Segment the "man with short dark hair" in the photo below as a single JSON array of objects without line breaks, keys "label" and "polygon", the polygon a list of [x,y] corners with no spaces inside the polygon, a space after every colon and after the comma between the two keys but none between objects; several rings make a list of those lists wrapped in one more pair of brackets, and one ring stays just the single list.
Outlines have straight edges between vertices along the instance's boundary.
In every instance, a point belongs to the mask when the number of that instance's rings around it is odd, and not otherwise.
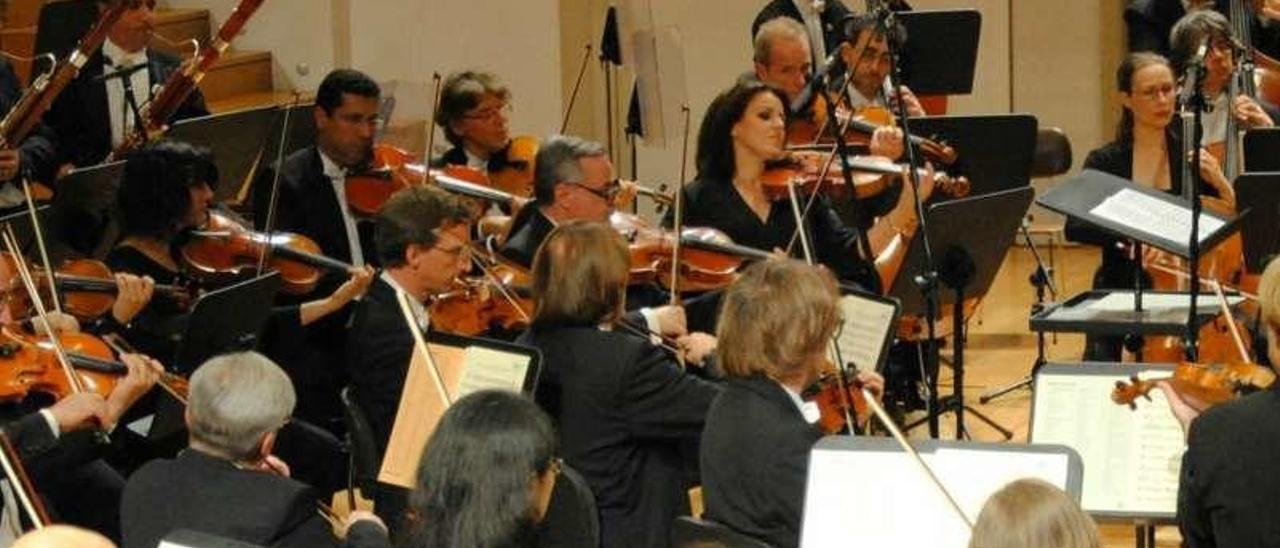
[{"label": "man with short dark hair", "polygon": [[[376,256],[384,267],[354,311],[350,328],[347,332],[346,366],[355,400],[366,415],[374,434],[379,456],[384,453],[393,427],[414,346],[413,329],[424,331],[430,326],[424,303],[427,299],[450,288],[454,279],[470,267],[471,251],[469,240],[472,214],[468,201],[434,187],[414,186],[397,192],[383,206],[376,217]],[[378,513],[395,532],[401,524],[400,513],[405,507],[404,490],[380,484],[373,495]],[[398,302],[401,293],[408,298],[414,325],[409,325]]]}]

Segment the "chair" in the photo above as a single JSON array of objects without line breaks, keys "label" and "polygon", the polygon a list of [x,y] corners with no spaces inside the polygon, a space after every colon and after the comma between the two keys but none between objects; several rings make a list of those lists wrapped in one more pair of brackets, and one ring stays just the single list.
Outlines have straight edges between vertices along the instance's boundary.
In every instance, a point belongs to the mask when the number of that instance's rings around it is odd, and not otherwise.
[{"label": "chair", "polygon": [[545,519],[539,527],[535,544],[539,548],[595,547],[600,545],[599,517],[593,493],[586,481],[578,472],[567,465],[563,465],[554,487]]},{"label": "chair", "polygon": [[1029,175],[1033,178],[1046,178],[1061,175],[1070,170],[1073,162],[1072,148],[1069,139],[1061,129],[1056,127],[1040,128],[1037,133],[1036,143]]},{"label": "chair", "polygon": [[738,533],[723,525],[710,520],[681,516],[676,519],[672,527],[671,548],[772,548],[769,544]]},{"label": "chair", "polygon": [[352,392],[352,388],[349,386],[342,389],[340,395],[347,434],[347,445],[349,462],[348,473],[348,489],[358,488],[366,497],[373,493],[378,471],[381,465],[372,429],[365,414],[356,401]]}]

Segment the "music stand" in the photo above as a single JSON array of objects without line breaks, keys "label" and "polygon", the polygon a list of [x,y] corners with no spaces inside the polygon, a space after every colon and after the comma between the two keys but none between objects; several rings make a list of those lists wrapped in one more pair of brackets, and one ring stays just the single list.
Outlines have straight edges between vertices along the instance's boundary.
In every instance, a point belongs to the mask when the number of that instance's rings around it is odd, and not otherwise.
[{"label": "music stand", "polygon": [[275,162],[279,148],[279,137],[284,119],[284,113],[289,110],[289,130],[286,136],[285,147],[283,156],[287,158],[290,154],[314,144],[316,136],[316,130],[313,112],[315,106],[313,102],[303,102],[297,105],[282,105],[276,108],[276,114],[272,119],[262,156],[264,160],[263,165],[270,165]]},{"label": "music stand", "polygon": [[[935,204],[928,209],[928,237],[933,247],[938,280],[952,291],[939,291],[939,304],[952,304],[954,391],[948,398],[937,398],[937,374],[929,379],[932,399],[928,416],[906,427],[910,429],[927,421],[932,437],[937,437],[939,415],[955,411],[957,439],[968,435],[964,425],[964,413],[968,411],[1010,440],[1012,432],[965,404],[963,395],[965,330],[962,303],[966,298],[986,295],[1016,234],[1017,229],[1031,202],[1034,192],[1029,186]],[[927,268],[921,239],[918,234],[913,240],[896,278],[890,287],[889,295],[898,299],[904,313],[918,315],[926,314],[926,305],[921,288],[916,279]]]},{"label": "music stand", "polygon": [[177,121],[166,134],[168,138],[210,148],[220,175],[216,185],[214,201],[225,202],[237,197],[254,167],[262,161],[259,155],[264,151],[264,145],[272,134],[268,133],[279,109],[275,106],[265,106]]},{"label": "music stand", "polygon": [[[971,183],[970,197],[1029,185],[1032,160],[1034,156],[1038,123],[1034,116],[1025,114],[1006,114],[1008,115],[948,116],[913,118],[910,123],[914,134],[944,141],[956,149],[958,160],[953,166],[934,166],[946,169],[949,175],[966,175]],[[955,199],[935,192],[931,199],[935,203]]]},{"label": "music stand", "polygon": [[1280,128],[1273,127],[1248,130],[1244,135],[1243,144],[1245,172],[1280,172],[1280,155],[1274,153],[1280,149]]},{"label": "music stand", "polygon": [[900,12],[893,14],[905,30],[907,39],[903,47],[901,68],[903,81],[916,95],[966,95],[972,92],[980,36],[982,17],[976,9],[959,10],[935,10]]},{"label": "music stand", "polygon": [[1234,180],[1238,212],[1250,211],[1241,224],[1240,229],[1243,240],[1246,270],[1250,272],[1261,272],[1265,269],[1268,259],[1280,253],[1280,227],[1276,224],[1280,216],[1280,171],[1266,173],[1243,173]]},{"label": "music stand", "polygon": [[124,160],[72,170],[57,182],[58,188],[53,200],[47,232],[50,237],[50,253],[60,258],[89,256],[100,259],[105,256],[118,237],[119,230],[116,224],[116,199],[124,168]]}]

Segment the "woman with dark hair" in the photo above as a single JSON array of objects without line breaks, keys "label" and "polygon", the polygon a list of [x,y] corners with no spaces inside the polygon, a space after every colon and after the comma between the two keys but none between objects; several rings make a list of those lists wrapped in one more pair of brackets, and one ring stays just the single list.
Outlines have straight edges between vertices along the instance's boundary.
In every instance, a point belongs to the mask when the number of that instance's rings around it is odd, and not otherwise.
[{"label": "woman with dark hair", "polygon": [[[530,329],[517,341],[540,349],[544,365],[536,392],[538,404],[558,423],[566,462],[583,475],[597,499],[603,547],[667,547],[671,522],[678,516],[689,514],[687,488],[691,486],[690,472],[696,469],[696,448],[706,412],[719,388],[681,369],[674,357],[645,338],[621,329],[630,264],[628,248],[618,232],[606,224],[576,221],[558,226],[545,241],[534,259],[532,288],[536,304]],[[716,347],[710,335],[696,333],[680,339],[690,365],[699,362]]]},{"label": "woman with dark hair", "polygon": [[[1098,170],[1176,195],[1182,193],[1181,137],[1170,124],[1174,116],[1176,88],[1174,74],[1167,60],[1159,55],[1145,52],[1127,55],[1117,72],[1117,85],[1124,111],[1115,141],[1088,153],[1084,168]],[[1093,288],[1098,289],[1133,289],[1135,262],[1118,245],[1119,239],[1089,225],[1068,217],[1065,229],[1066,237],[1072,241],[1097,245],[1102,248],[1102,264],[1094,275]],[[1203,153],[1200,170],[1204,194],[1220,198],[1234,210],[1234,192],[1213,155]],[[1087,339],[1084,359],[1117,362],[1122,356],[1123,337],[1092,336]],[[1144,285],[1149,285],[1149,278],[1144,274]]]},{"label": "woman with dark hair", "polygon": [[[107,255],[106,262],[113,271],[131,273],[149,278],[159,284],[191,285],[177,257],[187,232],[203,224],[207,217],[219,173],[208,150],[177,141],[161,140],[131,153],[128,157],[117,198],[121,235],[115,246]],[[180,334],[186,319],[184,308],[167,296],[152,293],[148,295],[146,307],[123,328],[126,337],[136,348],[169,364],[176,350],[175,336]],[[273,326],[304,326],[342,307],[366,288],[372,275],[362,271],[328,297],[291,307],[282,307],[274,312]]]},{"label": "woman with dark hair", "polygon": [[[771,164],[784,158],[785,130],[788,113],[781,92],[758,82],[742,82],[714,98],[704,117],[698,134],[697,180],[684,187],[686,226],[711,226],[725,232],[735,243],[765,250],[784,250],[798,256],[801,247],[792,240],[796,234],[796,220],[789,201],[772,201],[765,191],[762,177]],[[862,257],[858,250],[858,231],[843,224],[825,196],[820,196],[805,216],[805,227],[812,240],[815,261],[832,269],[840,280],[855,283],[869,290],[878,291],[883,285],[871,258]],[[894,231],[905,233],[908,225],[914,222],[911,192],[902,192],[898,207],[884,218],[868,235],[873,250],[885,249]],[[926,199],[932,187],[932,177],[925,177],[921,184]]]},{"label": "woman with dark hair", "polygon": [[426,445],[418,469],[416,487],[410,496],[411,520],[401,546],[416,548],[507,548],[535,546],[537,526],[546,516],[554,486],[561,471],[555,431],[548,416],[532,402],[517,394],[492,389],[470,394],[458,400],[445,412]]}]

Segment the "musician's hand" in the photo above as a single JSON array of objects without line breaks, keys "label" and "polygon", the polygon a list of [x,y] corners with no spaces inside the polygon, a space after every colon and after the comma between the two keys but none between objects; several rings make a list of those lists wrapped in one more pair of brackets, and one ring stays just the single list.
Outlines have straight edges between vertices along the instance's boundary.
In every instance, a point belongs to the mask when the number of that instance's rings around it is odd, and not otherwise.
[{"label": "musician's hand", "polygon": [[162,365],[157,361],[142,354],[122,354],[119,359],[128,369],[127,374],[117,382],[116,386],[106,400],[106,416],[103,422],[103,426],[109,428],[114,425],[124,413],[130,407],[156,384],[160,375],[164,370]]},{"label": "musician's hand", "polygon": [[58,425],[60,432],[68,432],[92,427],[105,420],[106,416],[106,407],[104,399],[96,393],[82,392],[69,395],[48,408]]},{"label": "musician's hand", "polygon": [[366,265],[365,267],[353,273],[349,279],[336,289],[330,297],[333,301],[336,308],[340,308],[355,299],[364,294],[372,282],[376,271],[370,266]]},{"label": "musician's hand", "polygon": [[899,86],[899,91],[893,100],[901,100],[905,102],[906,111],[908,116],[913,118],[926,116],[926,113],[918,99],[910,89],[906,86]]},{"label": "musician's hand", "polygon": [[879,401],[883,398],[885,382],[883,377],[879,374],[873,371],[860,371],[857,372],[857,380]]},{"label": "musician's hand", "polygon": [[775,247],[770,252],[770,260],[785,260],[790,258],[786,251],[781,248]]},{"label": "musician's hand", "polygon": [[1274,124],[1270,117],[1262,107],[1252,98],[1245,95],[1240,95],[1235,98],[1233,105],[1233,112],[1236,118],[1251,129],[1272,127]]},{"label": "musician's hand", "polygon": [[682,351],[687,363],[693,365],[700,366],[704,364],[707,357],[716,351],[717,343],[717,338],[707,333],[699,332],[693,332],[678,338],[676,342],[678,347]]},{"label": "musician's hand", "polygon": [[283,477],[291,477],[291,470],[285,461],[273,454],[269,454],[254,464],[254,468],[258,471]]},{"label": "musician's hand", "polygon": [[[50,311],[46,315],[50,328],[55,332],[60,334],[65,333],[76,333],[80,332],[80,326],[78,320],[73,316],[62,312]],[[44,323],[37,319],[32,321],[33,328],[37,335],[47,335],[49,331],[45,328]]]},{"label": "musician's hand", "polygon": [[0,150],[0,181],[9,181],[19,174],[21,167],[21,159],[19,151],[15,149]]},{"label": "musician's hand", "polygon": [[1188,433],[1191,422],[1201,413],[1190,405],[1180,394],[1176,392],[1168,382],[1161,381],[1156,384],[1164,394],[1171,411],[1181,426],[1185,437]]},{"label": "musician's hand", "polygon": [[[1200,152],[1200,173],[1202,180],[1211,185],[1216,190],[1220,197],[1234,205],[1234,192],[1230,183],[1227,179],[1217,158],[1210,153],[1207,149],[1202,148]],[[1192,157],[1187,160],[1192,162]]]},{"label": "musician's hand", "polygon": [[613,207],[617,209],[624,209],[629,208],[634,201],[639,191],[639,186],[636,182],[628,180],[618,180],[619,184],[620,190],[614,198]]},{"label": "musician's hand", "polygon": [[340,539],[345,539],[349,531],[357,522],[364,521],[371,522],[377,524],[385,533],[387,530],[385,523],[377,516],[371,512],[366,510],[352,510],[343,521],[341,525],[341,530],[337,532]]},{"label": "musician's hand", "polygon": [[869,145],[869,150],[872,155],[883,156],[895,161],[899,159],[904,152],[903,134],[901,130],[895,127],[890,127],[886,126],[877,128],[873,133]]},{"label": "musician's hand", "polygon": [[679,337],[687,334],[687,322],[684,308],[680,306],[670,305],[652,308],[654,317],[657,321],[658,334],[670,337]]},{"label": "musician's hand", "polygon": [[111,313],[114,319],[122,325],[126,325],[134,319],[139,312],[146,307],[153,295],[155,284],[154,280],[148,276],[141,277],[126,273],[115,273],[115,278],[118,289],[115,302],[112,307]]}]

